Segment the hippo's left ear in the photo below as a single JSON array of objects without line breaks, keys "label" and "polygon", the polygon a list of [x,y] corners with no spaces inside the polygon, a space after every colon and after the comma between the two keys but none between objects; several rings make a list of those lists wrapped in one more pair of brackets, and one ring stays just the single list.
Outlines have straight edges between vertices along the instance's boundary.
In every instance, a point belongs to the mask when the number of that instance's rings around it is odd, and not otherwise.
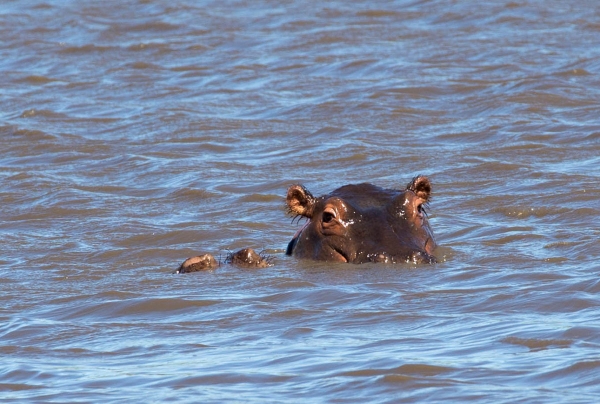
[{"label": "hippo's left ear", "polygon": [[429,179],[425,176],[419,175],[412,180],[407,186],[407,190],[413,191],[418,197],[422,199],[426,202],[430,199],[432,187]]},{"label": "hippo's left ear", "polygon": [[315,199],[311,193],[302,185],[293,185],[289,187],[287,194],[286,201],[290,213],[291,213],[309,218],[311,218],[313,213],[315,203]]}]

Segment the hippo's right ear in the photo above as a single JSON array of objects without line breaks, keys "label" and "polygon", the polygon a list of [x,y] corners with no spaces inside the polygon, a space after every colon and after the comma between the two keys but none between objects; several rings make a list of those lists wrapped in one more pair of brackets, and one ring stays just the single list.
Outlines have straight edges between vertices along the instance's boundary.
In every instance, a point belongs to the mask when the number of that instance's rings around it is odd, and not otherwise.
[{"label": "hippo's right ear", "polygon": [[431,193],[432,189],[430,180],[426,176],[420,175],[414,178],[407,186],[407,190],[411,190],[420,198],[425,202],[429,201],[431,197]]},{"label": "hippo's right ear", "polygon": [[311,218],[313,213],[316,200],[310,192],[302,185],[291,185],[287,192],[286,202],[289,212],[293,214]]}]

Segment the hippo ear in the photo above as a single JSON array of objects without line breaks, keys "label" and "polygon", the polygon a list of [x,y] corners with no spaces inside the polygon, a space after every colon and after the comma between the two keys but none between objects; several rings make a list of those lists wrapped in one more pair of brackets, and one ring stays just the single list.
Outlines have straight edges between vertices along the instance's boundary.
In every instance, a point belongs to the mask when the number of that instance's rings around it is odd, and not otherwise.
[{"label": "hippo ear", "polygon": [[426,202],[430,200],[431,190],[432,190],[430,180],[425,176],[419,175],[412,180],[407,186],[407,190],[413,191],[418,197],[422,199]]},{"label": "hippo ear", "polygon": [[311,193],[302,185],[293,185],[289,187],[287,194],[286,202],[289,212],[293,214],[311,218],[313,213],[315,203],[315,199]]}]

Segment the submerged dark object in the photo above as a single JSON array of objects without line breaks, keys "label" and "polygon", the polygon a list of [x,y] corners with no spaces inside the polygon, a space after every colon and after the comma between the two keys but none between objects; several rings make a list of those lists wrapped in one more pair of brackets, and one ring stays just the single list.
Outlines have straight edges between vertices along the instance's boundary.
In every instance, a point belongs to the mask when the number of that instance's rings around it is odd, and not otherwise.
[{"label": "submerged dark object", "polygon": [[[289,242],[286,253],[299,258],[330,262],[345,262],[357,264],[369,262],[397,263],[401,262],[432,263],[438,262],[433,255],[436,244],[425,210],[431,198],[431,183],[426,176],[417,176],[402,190],[386,189],[367,183],[343,186],[324,196],[314,197],[303,185],[293,185],[288,189],[286,203],[290,214],[308,219],[306,223]],[[229,254],[224,262],[245,268],[264,268],[271,265],[271,257],[256,253],[251,247]],[[220,264],[211,254],[205,254],[190,258],[183,262],[177,272],[182,273],[215,269]]]},{"label": "submerged dark object", "polygon": [[184,273],[195,272],[214,269],[219,266],[219,262],[215,259],[213,255],[209,254],[206,254],[198,256],[192,257],[187,259],[182,263],[176,273]]},{"label": "submerged dark object", "polygon": [[[265,268],[271,265],[271,257],[261,253],[257,253],[253,248],[245,248],[228,254],[224,262],[245,268]],[[180,266],[176,272],[179,273],[185,273],[212,270],[220,266],[220,262],[215,259],[213,255],[209,254],[203,254],[203,255],[192,257],[185,260]]]}]

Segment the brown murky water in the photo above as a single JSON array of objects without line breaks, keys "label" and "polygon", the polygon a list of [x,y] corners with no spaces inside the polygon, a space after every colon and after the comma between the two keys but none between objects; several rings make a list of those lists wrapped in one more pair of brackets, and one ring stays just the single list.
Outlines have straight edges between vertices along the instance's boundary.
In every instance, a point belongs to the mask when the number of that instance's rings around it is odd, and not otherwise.
[{"label": "brown murky water", "polygon": [[[415,402],[455,401],[522,402],[594,402],[600,393],[600,186],[600,3],[593,1],[305,1],[9,1],[0,4],[0,246],[0,398],[6,402],[225,402]],[[301,182],[317,195],[347,183],[370,182],[386,187],[402,186],[417,173],[428,174],[435,185],[430,217],[440,245],[436,253],[442,262],[434,266],[336,265],[300,261],[284,256],[285,246],[300,225],[286,216],[283,200],[288,185]],[[172,271],[187,257],[202,252],[221,254],[247,245],[274,255],[275,266],[265,270],[242,270],[225,266],[213,272],[173,276]]]}]

